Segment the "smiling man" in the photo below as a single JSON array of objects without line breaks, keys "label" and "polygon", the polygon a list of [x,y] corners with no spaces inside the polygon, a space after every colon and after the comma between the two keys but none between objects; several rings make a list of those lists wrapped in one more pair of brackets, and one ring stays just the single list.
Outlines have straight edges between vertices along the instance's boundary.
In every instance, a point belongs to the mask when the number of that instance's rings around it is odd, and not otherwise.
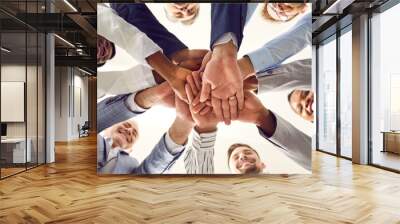
[{"label": "smiling man", "polygon": [[294,18],[298,15],[305,12],[307,8],[307,4],[305,3],[266,3],[262,11],[262,15],[265,19],[280,22],[285,22],[290,20]]},{"label": "smiling man", "polygon": [[179,22],[185,25],[189,25],[193,24],[199,13],[200,8],[200,4],[198,3],[165,3],[165,7],[164,8],[166,15],[167,18],[172,22]]},{"label": "smiling man", "polygon": [[127,120],[111,127],[110,128],[105,130],[105,136],[109,136],[110,140],[112,140],[112,142],[111,147],[114,148],[118,147],[129,153],[130,153],[133,145],[136,141],[138,137],[138,126],[136,122],[132,120]]},{"label": "smiling man", "polygon": [[261,160],[259,155],[255,149],[250,146],[246,144],[237,143],[230,146],[228,150],[228,165],[232,173],[239,174],[255,174],[262,173],[266,166]]},{"label": "smiling man", "polygon": [[139,136],[138,127],[137,123],[131,120],[127,120],[116,124],[105,130],[100,134],[98,134],[97,145],[97,171],[101,174],[161,174],[169,170],[174,163],[181,155],[185,148],[188,136],[193,127],[193,123],[189,116],[190,113],[186,104],[175,96],[176,117],[174,121],[167,132],[162,136],[149,155],[139,164],[138,160],[129,154],[133,151],[133,147]]},{"label": "smiling man", "polygon": [[313,107],[314,103],[314,92],[310,90],[293,90],[288,96],[288,100],[290,105],[294,112],[306,120],[312,122],[314,121],[314,111]]}]

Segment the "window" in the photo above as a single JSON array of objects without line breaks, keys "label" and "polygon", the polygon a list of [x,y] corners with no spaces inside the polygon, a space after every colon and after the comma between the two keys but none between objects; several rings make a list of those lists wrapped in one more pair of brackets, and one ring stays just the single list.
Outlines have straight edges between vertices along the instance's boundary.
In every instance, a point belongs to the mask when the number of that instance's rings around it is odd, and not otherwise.
[{"label": "window", "polygon": [[400,105],[399,101],[400,91],[400,67],[398,54],[400,51],[400,46],[398,42],[400,38],[400,33],[393,27],[398,27],[398,21],[400,21],[400,4],[398,4],[382,13],[374,14],[371,20],[371,70],[370,85],[371,89],[370,106],[370,139],[372,143],[370,154],[370,159],[373,164],[397,170],[400,170]]},{"label": "window", "polygon": [[340,37],[340,145],[340,155],[345,157],[352,158],[352,36],[351,25],[345,29]]},{"label": "window", "polygon": [[326,42],[318,47],[318,120],[318,149],[324,151],[332,153],[336,153],[336,83],[336,43],[335,36],[333,36],[331,41]]}]

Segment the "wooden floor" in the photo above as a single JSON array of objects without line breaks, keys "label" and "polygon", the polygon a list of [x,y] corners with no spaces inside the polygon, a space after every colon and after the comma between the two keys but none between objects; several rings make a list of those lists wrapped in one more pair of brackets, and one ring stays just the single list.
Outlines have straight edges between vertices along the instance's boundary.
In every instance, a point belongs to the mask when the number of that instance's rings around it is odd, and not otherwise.
[{"label": "wooden floor", "polygon": [[246,177],[162,177],[158,178],[150,177],[115,176],[100,177],[96,175],[95,163],[96,159],[95,138],[92,137],[68,144],[58,144],[56,152],[57,163],[39,167],[21,174],[0,181],[0,223],[178,223],[366,223],[377,224],[400,223],[400,175],[368,166],[353,165],[348,161],[318,152],[313,153],[313,175]]}]

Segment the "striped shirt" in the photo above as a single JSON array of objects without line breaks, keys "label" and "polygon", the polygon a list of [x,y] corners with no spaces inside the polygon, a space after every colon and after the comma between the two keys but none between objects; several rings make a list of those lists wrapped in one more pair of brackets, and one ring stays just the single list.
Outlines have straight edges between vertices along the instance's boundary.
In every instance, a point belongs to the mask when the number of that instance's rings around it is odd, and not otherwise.
[{"label": "striped shirt", "polygon": [[216,139],[216,131],[207,133],[198,133],[194,128],[193,130],[192,139],[192,143],[187,149],[184,160],[185,167],[187,174],[214,174],[214,147]]}]

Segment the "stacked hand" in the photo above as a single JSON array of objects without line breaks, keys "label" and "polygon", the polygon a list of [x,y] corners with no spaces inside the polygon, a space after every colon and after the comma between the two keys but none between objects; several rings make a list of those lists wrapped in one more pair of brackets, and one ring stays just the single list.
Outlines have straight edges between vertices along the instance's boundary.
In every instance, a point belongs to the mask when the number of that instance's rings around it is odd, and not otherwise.
[{"label": "stacked hand", "polygon": [[[178,116],[196,124],[197,131],[212,131],[216,129],[217,123],[223,121],[229,125],[232,120],[238,120],[253,123],[260,126],[268,122],[265,118],[269,117],[269,111],[264,107],[260,101],[251,91],[257,88],[257,80],[253,77],[249,76],[247,71],[241,62],[236,60],[236,47],[231,43],[215,46],[214,52],[202,50],[183,50],[173,55],[172,60],[174,64],[171,75],[168,82],[176,96],[174,100],[171,94],[166,94],[161,101],[168,105],[175,103]],[[186,114],[181,112],[186,110]]]},{"label": "stacked hand", "polygon": [[[237,48],[230,42],[228,43],[219,45],[215,47],[213,51],[204,56],[200,70],[193,73],[194,85],[188,78],[187,80],[193,93],[196,94],[194,86],[199,87],[197,79],[201,72],[204,71],[202,78],[199,102],[202,103],[211,104],[218,119],[225,122],[228,126],[231,122],[231,120],[237,119],[239,111],[243,109],[244,102],[243,89],[243,78],[237,62],[236,55]],[[198,102],[194,99],[194,106],[196,106]]]}]

